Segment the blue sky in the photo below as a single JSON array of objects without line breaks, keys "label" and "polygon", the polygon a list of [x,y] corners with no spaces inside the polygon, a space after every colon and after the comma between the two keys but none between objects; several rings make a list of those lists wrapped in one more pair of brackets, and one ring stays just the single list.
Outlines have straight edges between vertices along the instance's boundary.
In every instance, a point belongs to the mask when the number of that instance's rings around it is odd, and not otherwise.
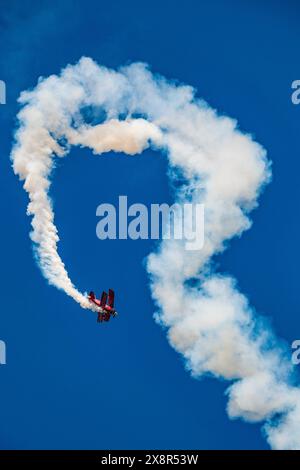
[{"label": "blue sky", "polygon": [[298,54],[300,8],[296,1],[224,1],[219,0],[174,2],[69,1],[59,2],[2,0],[0,16],[0,78],[7,83],[7,104],[0,107],[0,175],[2,228],[0,236],[1,282],[0,338],[7,343],[7,365],[0,367],[0,449],[56,448],[109,449],[157,448],[164,449],[265,449],[267,445],[261,433],[260,426],[229,420],[226,414],[226,384],[212,379],[193,380],[185,370],[182,359],[168,345],[165,333],[153,320],[154,306],[150,296],[144,260],[154,247],[153,241],[99,241],[96,237],[96,207],[102,202],[115,203],[119,195],[127,194],[129,203],[141,202],[146,204],[171,201],[164,157],[149,150],[134,159],[112,154],[96,160],[87,149],[75,150],[57,167],[51,192],[61,239],[59,250],[76,285],[83,291],[92,288],[99,293],[103,288],[114,287],[119,318],[106,325],[97,325],[94,314],[82,310],[61,292],[47,285],[33,259],[29,237],[30,221],[26,214],[27,196],[11,169],[9,157],[18,107],[16,100],[22,90],[35,85],[39,77],[59,72],[62,67],[86,55],[111,68],[137,60],[149,63],[153,71],[196,87],[199,95],[221,112],[237,119],[242,130],[249,132],[266,148],[273,163],[273,180],[260,199],[260,207],[253,215],[254,224],[251,230],[232,242],[228,251],[218,258],[219,270],[235,275],[242,291],[260,314],[266,316],[279,336],[290,342],[300,338],[298,267],[300,262],[298,203],[300,199],[298,135],[300,108],[291,103],[291,82],[300,77]]}]

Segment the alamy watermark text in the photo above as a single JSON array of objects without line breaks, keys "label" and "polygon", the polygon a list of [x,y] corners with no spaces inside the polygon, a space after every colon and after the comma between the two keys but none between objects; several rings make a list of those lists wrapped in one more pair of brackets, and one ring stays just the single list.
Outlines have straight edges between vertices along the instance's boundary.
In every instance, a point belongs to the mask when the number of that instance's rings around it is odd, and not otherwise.
[{"label": "alamy watermark text", "polygon": [[96,215],[101,218],[96,227],[96,235],[101,240],[129,239],[136,240],[141,239],[145,240],[148,239],[157,240],[161,238],[164,240],[185,240],[185,250],[202,250],[204,243],[204,205],[197,203],[174,204],[170,206],[166,203],[160,204],[151,204],[150,210],[145,204],[137,203],[128,206],[127,196],[119,196],[118,208],[111,204],[107,203],[100,204],[97,208]]}]

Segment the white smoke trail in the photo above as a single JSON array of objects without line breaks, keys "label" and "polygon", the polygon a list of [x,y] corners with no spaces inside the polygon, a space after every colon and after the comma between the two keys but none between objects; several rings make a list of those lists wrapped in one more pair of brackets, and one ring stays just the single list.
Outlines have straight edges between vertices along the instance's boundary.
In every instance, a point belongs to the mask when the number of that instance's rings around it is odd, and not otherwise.
[{"label": "white smoke trail", "polygon": [[[72,145],[88,146],[96,155],[112,150],[133,154],[140,153],[149,145],[166,150],[174,179],[179,174],[185,181],[176,194],[177,202],[205,203],[205,246],[200,252],[185,251],[184,241],[172,240],[163,241],[158,252],[149,256],[148,265],[153,296],[159,308],[156,319],[168,328],[168,337],[171,345],[185,357],[188,368],[194,376],[208,374],[234,381],[228,391],[228,413],[231,418],[240,417],[249,421],[266,421],[264,431],[271,446],[276,449],[300,449],[300,390],[292,385],[292,371],[283,349],[273,338],[270,331],[255,319],[246,299],[238,290],[233,279],[214,273],[210,261],[212,256],[224,249],[224,242],[250,228],[251,223],[247,214],[257,203],[257,198],[262,187],[270,179],[270,171],[263,148],[253,141],[250,136],[241,133],[232,119],[218,116],[207,104],[196,99],[192,87],[174,85],[159,77],[153,76],[143,64],[133,64],[116,72],[97,65],[90,58],[82,58],[76,65],[66,67],[60,75],[41,80],[34,90],[21,93],[20,101],[23,107],[18,116],[20,123],[12,153],[14,171],[23,180],[30,199],[28,214],[32,215],[32,237],[43,273],[50,283],[63,290],[85,308],[90,308],[88,301],[73,285],[57,250],[58,237],[49,193],[50,177],[54,158],[66,156]],[[97,114],[100,110],[106,114],[105,122],[92,126],[85,122],[83,116],[85,107]]]}]

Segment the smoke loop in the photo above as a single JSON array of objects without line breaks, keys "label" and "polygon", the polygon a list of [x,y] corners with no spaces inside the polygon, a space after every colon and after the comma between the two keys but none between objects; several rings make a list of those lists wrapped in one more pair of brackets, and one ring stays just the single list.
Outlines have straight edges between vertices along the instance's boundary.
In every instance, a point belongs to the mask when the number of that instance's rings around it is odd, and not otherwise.
[{"label": "smoke loop", "polygon": [[[168,338],[171,345],[184,356],[188,369],[197,377],[207,373],[233,381],[228,391],[228,415],[233,418],[240,417],[249,421],[266,421],[264,428],[269,443],[276,449],[300,449],[300,390],[291,385],[291,367],[281,347],[275,345],[270,331],[260,327],[246,299],[238,290],[232,278],[215,273],[211,264],[212,256],[224,250],[226,241],[252,226],[248,214],[257,204],[257,199],[263,186],[270,180],[270,169],[263,147],[238,130],[236,121],[224,116],[220,116],[204,102],[195,98],[193,89],[188,86],[180,86],[152,74],[143,63],[133,64],[115,71],[99,66],[90,58],[83,58],[75,65],[66,67],[59,76],[54,75],[40,80],[35,89],[22,93],[19,100],[23,107],[18,116],[20,124],[12,154],[14,172],[24,181],[24,188],[29,196],[28,214],[32,216],[32,240],[35,245],[41,271],[50,283],[61,289],[84,308],[92,308],[86,297],[74,287],[56,247],[59,239],[54,220],[54,213],[49,195],[50,177],[55,158],[67,156],[72,145],[87,146],[96,154],[112,151],[122,151],[130,155],[138,154],[149,146],[166,151],[173,177],[180,173],[186,181],[176,193],[176,202],[205,203],[205,247],[196,254],[185,250],[183,242],[179,240],[162,241],[159,251],[149,256],[147,268],[150,276],[152,293],[159,310],[155,319],[168,328]],[[103,112],[106,118],[102,124],[92,125],[85,122],[83,110],[89,107]]]}]

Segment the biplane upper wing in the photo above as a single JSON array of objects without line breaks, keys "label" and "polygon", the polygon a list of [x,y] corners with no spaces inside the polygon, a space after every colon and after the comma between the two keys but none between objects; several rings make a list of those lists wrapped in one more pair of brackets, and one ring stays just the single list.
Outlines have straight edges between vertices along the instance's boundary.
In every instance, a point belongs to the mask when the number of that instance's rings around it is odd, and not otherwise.
[{"label": "biplane upper wing", "polygon": [[92,290],[89,294],[89,296],[91,299],[95,299],[95,295],[93,291]]},{"label": "biplane upper wing", "polygon": [[109,289],[108,298],[108,305],[113,308],[114,306],[114,291],[111,289]]},{"label": "biplane upper wing", "polygon": [[107,298],[107,293],[104,291],[103,291],[101,296],[101,300],[100,303],[101,307],[105,307]]}]

